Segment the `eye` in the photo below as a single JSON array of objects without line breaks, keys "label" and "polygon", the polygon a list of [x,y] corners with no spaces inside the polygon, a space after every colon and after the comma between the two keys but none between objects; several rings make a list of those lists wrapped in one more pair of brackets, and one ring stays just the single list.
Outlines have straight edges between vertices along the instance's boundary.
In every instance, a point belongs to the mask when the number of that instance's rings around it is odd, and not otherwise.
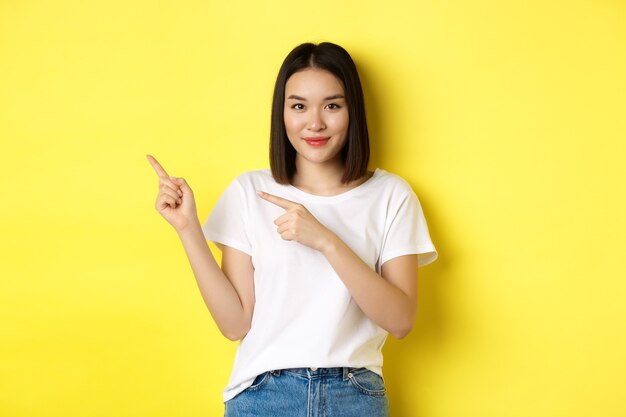
[{"label": "eye", "polygon": [[302,110],[304,109],[304,105],[301,103],[296,103],[291,106],[292,109],[298,110]]},{"label": "eye", "polygon": [[335,103],[329,103],[326,107],[332,110],[336,110],[341,108],[341,106]]}]

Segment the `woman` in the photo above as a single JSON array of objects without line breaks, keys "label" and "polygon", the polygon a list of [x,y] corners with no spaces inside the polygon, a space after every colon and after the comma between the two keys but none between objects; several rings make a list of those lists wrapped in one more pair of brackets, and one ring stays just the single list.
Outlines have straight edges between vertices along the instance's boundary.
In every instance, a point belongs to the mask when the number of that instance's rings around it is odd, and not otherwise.
[{"label": "woman", "polygon": [[[239,176],[228,186],[202,228],[198,220],[192,191],[183,178],[169,177],[155,159],[147,156],[159,176],[160,189],[155,207],[177,231],[189,259],[203,297],[221,332],[230,340],[240,340],[231,379],[223,394],[228,416],[387,416],[388,404],[382,374],[382,347],[388,333],[399,339],[408,334],[413,325],[417,299],[417,268],[435,260],[437,256],[417,197],[404,180],[381,169],[368,172],[369,144],[362,89],[356,68],[349,54],[338,45],[305,43],[290,52],[279,71],[273,97],[269,170],[250,171]],[[221,269],[215,261],[204,239],[214,241],[223,252]]]}]

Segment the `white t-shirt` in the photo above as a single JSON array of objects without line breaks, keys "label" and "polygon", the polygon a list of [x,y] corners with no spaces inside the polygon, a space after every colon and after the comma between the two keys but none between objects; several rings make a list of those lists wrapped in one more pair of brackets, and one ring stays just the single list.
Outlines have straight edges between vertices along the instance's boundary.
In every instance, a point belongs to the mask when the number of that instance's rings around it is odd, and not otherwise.
[{"label": "white t-shirt", "polygon": [[251,385],[256,375],[271,370],[299,367],[365,367],[382,376],[382,347],[388,333],[367,318],[354,301],[341,280],[321,253],[294,241],[286,241],[281,238],[273,221],[285,210],[260,198],[256,192],[263,191],[303,204],[318,221],[337,235],[370,267],[380,273],[380,266],[392,258],[409,254],[418,254],[418,265],[423,266],[438,258],[418,198],[408,184],[400,177],[377,168],[372,177],[356,188],[335,196],[319,196],[306,193],[293,186],[275,183],[270,170],[248,171],[238,177],[227,187],[203,226],[204,235],[208,240],[235,248],[250,255],[254,268],[255,304],[250,331],[239,343],[229,383],[222,394],[225,402]]}]

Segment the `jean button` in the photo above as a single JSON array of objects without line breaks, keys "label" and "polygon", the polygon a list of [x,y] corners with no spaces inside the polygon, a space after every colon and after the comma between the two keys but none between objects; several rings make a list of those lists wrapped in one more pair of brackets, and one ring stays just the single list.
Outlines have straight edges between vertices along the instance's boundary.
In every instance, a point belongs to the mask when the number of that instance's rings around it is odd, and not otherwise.
[{"label": "jean button", "polygon": [[314,372],[317,371],[318,368],[314,367],[311,367],[310,370]]}]

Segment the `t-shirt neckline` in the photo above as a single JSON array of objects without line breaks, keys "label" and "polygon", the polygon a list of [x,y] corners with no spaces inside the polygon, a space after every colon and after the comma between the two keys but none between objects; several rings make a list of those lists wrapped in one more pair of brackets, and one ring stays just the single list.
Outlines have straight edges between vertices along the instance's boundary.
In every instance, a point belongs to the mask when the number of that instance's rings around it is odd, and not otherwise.
[{"label": "t-shirt neckline", "polygon": [[336,202],[350,197],[372,186],[373,183],[380,177],[383,172],[380,168],[375,168],[373,175],[361,184],[349,190],[339,194],[328,196],[317,195],[306,192],[290,184],[286,185],[287,189],[292,193],[308,201],[323,202]]}]

